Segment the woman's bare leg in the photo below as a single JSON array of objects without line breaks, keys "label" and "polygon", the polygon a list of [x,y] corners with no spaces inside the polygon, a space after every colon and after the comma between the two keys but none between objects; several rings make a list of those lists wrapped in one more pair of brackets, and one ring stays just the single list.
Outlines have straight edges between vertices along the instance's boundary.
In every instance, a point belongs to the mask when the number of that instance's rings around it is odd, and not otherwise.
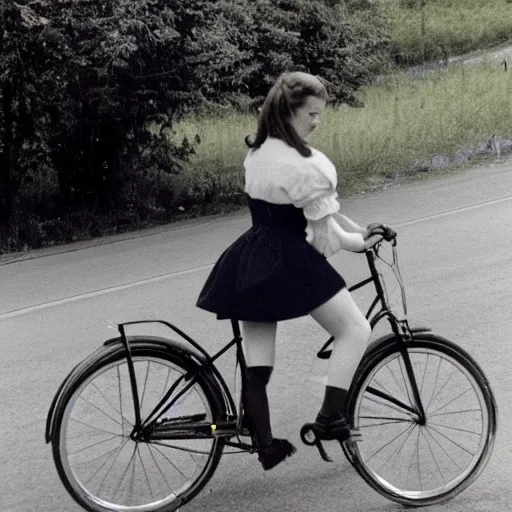
[{"label": "woman's bare leg", "polygon": [[327,381],[324,400],[320,414],[325,417],[332,417],[344,412],[347,393],[357,368],[365,352],[371,332],[371,327],[346,288],[345,288],[325,303],[311,312],[311,316],[330,334],[334,337],[332,353],[329,361]]}]

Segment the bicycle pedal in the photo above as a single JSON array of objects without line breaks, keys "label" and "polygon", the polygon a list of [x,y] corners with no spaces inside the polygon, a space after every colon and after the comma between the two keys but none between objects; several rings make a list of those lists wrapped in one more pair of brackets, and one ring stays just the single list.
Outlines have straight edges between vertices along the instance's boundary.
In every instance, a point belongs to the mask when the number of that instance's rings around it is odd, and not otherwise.
[{"label": "bicycle pedal", "polygon": [[300,431],[300,435],[302,442],[308,446],[313,446],[317,443],[317,438],[316,434],[314,430],[314,423],[307,423],[303,425]]},{"label": "bicycle pedal", "polygon": [[308,446],[316,446],[319,452],[322,459],[327,462],[331,462],[333,461],[329,456],[325,450],[321,441],[317,436],[314,430],[314,423],[307,423],[301,428],[300,435],[302,442]]},{"label": "bicycle pedal", "polygon": [[319,439],[317,439],[316,444],[318,450],[322,459],[327,462],[333,462],[333,459],[331,459],[325,450],[322,443]]}]

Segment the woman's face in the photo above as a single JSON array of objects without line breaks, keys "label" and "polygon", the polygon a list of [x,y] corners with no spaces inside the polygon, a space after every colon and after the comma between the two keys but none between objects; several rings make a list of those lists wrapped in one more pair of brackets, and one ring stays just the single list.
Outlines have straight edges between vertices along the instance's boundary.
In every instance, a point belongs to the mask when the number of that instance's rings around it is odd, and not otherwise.
[{"label": "woman's face", "polygon": [[320,121],[320,117],[325,107],[325,101],[315,96],[308,96],[305,103],[302,107],[297,108],[290,118],[290,123],[294,128],[299,136],[304,140],[306,140],[316,128]]}]

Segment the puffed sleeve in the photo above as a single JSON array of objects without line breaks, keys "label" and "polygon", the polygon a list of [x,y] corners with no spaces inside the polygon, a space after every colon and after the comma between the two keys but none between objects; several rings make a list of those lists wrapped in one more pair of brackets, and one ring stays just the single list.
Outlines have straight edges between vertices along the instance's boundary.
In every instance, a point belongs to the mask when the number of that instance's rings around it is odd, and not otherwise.
[{"label": "puffed sleeve", "polygon": [[364,240],[361,233],[350,233],[344,230],[336,221],[334,216],[339,210],[340,206],[337,200],[336,181],[321,171],[312,168],[300,174],[292,185],[288,187],[287,193],[295,207],[302,208],[307,221],[306,240],[319,252],[328,258],[341,249],[357,252],[364,249]]}]

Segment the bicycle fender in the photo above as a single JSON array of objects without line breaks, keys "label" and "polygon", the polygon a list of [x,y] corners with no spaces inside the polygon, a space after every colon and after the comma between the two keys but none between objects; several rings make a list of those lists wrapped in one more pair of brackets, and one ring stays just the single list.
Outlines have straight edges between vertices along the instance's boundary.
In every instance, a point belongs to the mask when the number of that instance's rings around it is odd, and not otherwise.
[{"label": "bicycle fender", "polygon": [[[55,429],[56,417],[56,413],[61,407],[64,399],[77,381],[81,379],[84,373],[91,365],[96,364],[126,350],[122,342],[122,337],[117,337],[105,341],[102,346],[97,349],[72,369],[60,385],[53,399],[47,416],[45,434],[45,439],[46,443],[50,443],[53,439]],[[179,352],[185,358],[189,358],[195,362],[204,362],[205,358],[201,353],[192,349],[186,345],[171,339],[153,336],[127,336],[130,345],[136,343],[138,346],[145,345],[149,348],[159,348],[164,351],[170,351]]]},{"label": "bicycle fender", "polygon": [[[379,351],[385,348],[394,342],[395,335],[394,333],[390,333],[379,338],[372,342],[368,347],[366,353],[375,352]],[[411,327],[410,329],[413,335],[419,333],[430,332],[432,329],[425,327]]]}]

